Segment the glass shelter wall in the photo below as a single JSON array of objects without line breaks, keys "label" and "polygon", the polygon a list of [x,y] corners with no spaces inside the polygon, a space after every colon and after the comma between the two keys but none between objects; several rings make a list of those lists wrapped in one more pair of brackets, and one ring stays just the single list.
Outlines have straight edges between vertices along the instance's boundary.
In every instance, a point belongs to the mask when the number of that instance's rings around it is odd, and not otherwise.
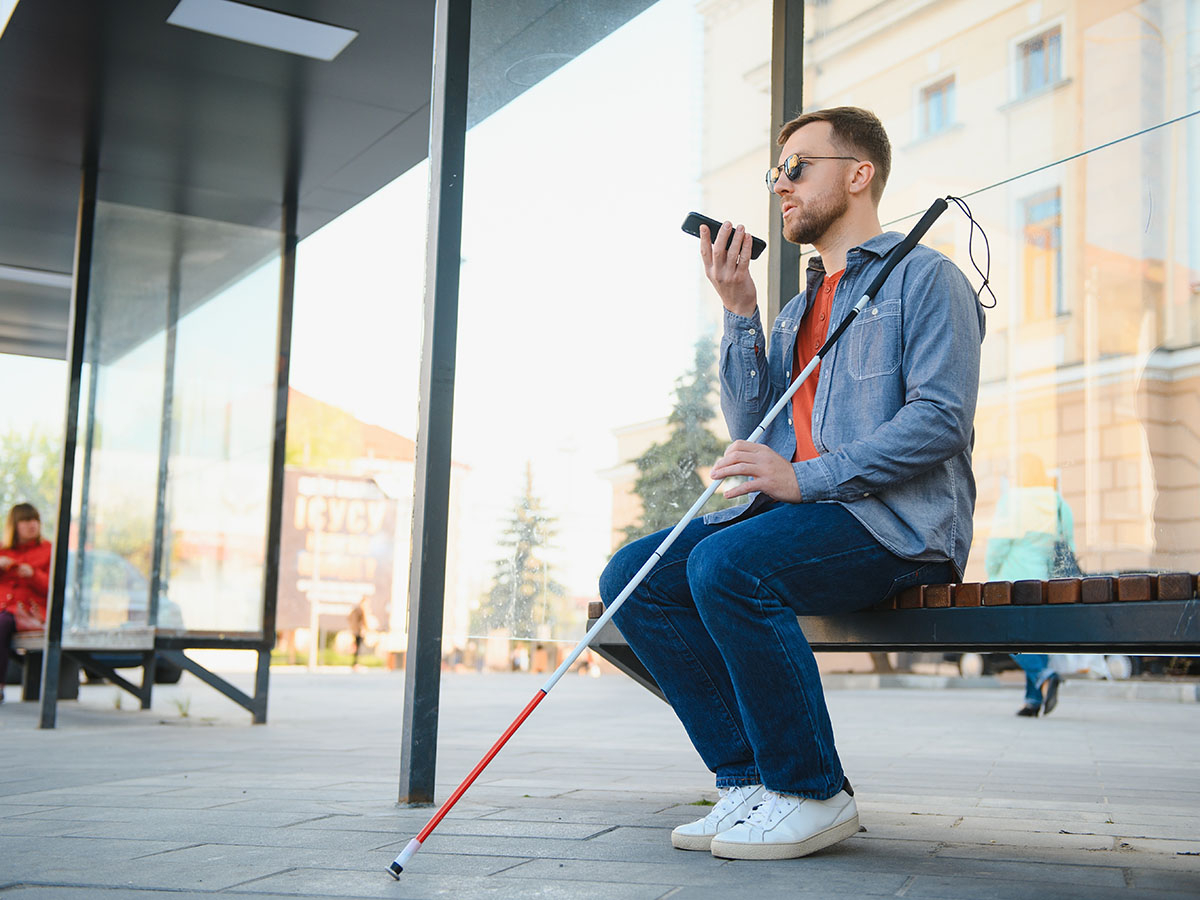
[{"label": "glass shelter wall", "polygon": [[280,276],[279,231],[251,228],[105,202],[97,203],[91,284],[86,329],[64,623],[64,637],[152,624],[169,633],[230,632],[261,634],[263,592]]},{"label": "glass shelter wall", "polygon": [[[761,225],[761,144],[744,187],[712,208],[701,183],[704,167],[741,167],[740,147],[711,148],[724,134],[701,114],[710,80],[701,63],[710,27],[692,0],[661,0],[579,55],[560,52],[577,44],[584,23],[563,22],[551,45],[537,48],[505,76],[533,86],[468,132],[466,153],[454,432],[459,529],[451,537],[448,568],[457,592],[447,597],[445,653],[493,667],[545,665],[557,642],[577,642],[604,563],[630,528],[649,527],[663,515],[678,519],[705,486],[691,466],[707,469],[724,448],[725,428],[713,396],[703,397],[707,412],[688,412],[706,434],[700,455],[683,464],[689,450],[672,446],[663,483],[634,485],[648,470],[635,465],[653,446],[664,447],[683,426],[670,418],[690,388],[713,383],[721,302],[702,278],[697,241],[679,229],[690,209]],[[745,16],[731,3],[721,27],[736,29],[742,46],[727,45],[726,66],[751,76],[732,86],[741,116],[760,140],[769,120],[769,75],[752,71],[770,52],[770,11]],[[765,256],[752,265],[760,284],[766,281]]]},{"label": "glass shelter wall", "polygon": [[[979,494],[968,579],[1046,577],[1054,573],[1005,571],[997,550],[1006,538],[1042,527],[1014,520],[1017,498],[1055,489],[1066,504],[1049,529],[1073,535],[1081,566],[1086,573],[1198,569],[1200,560],[1200,200],[1200,4],[1194,0],[1067,2],[878,4],[864,17],[865,3],[831,0],[806,6],[805,109],[852,103],[875,110],[893,138],[893,168],[880,216],[901,231],[939,195],[965,196],[990,239],[992,284],[999,302],[988,314],[974,455]],[[954,212],[945,215],[925,239],[971,272],[968,223]]]}]

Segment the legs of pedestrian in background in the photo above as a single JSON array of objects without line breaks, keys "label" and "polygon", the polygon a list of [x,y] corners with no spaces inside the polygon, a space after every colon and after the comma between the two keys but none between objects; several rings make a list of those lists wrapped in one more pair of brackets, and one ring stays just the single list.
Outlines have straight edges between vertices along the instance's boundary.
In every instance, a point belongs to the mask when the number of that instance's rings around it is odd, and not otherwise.
[{"label": "legs of pedestrian in background", "polygon": [[1040,714],[1049,715],[1057,705],[1057,694],[1061,680],[1059,675],[1050,668],[1048,654],[1013,654],[1012,659],[1021,667],[1025,674],[1025,705],[1017,711],[1017,716],[1034,717]]}]

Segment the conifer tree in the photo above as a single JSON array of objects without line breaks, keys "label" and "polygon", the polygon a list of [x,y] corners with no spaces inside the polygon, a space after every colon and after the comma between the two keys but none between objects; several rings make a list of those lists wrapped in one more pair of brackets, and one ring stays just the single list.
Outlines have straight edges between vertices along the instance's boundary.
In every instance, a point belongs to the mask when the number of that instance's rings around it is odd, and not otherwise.
[{"label": "conifer tree", "polygon": [[541,501],[533,493],[531,465],[527,463],[524,489],[498,543],[509,552],[495,563],[492,587],[472,616],[471,627],[474,634],[486,634],[491,628],[506,628],[511,636],[521,638],[537,637],[538,625],[549,625],[552,631],[560,622],[565,589],[553,577],[543,554],[549,547],[554,534],[554,520],[544,512]]},{"label": "conifer tree", "polygon": [[[712,397],[717,389],[716,352],[713,342],[705,337],[696,342],[693,370],[677,380],[675,405],[668,421],[673,428],[667,440],[653,445],[635,461],[639,474],[633,488],[643,502],[642,523],[625,528],[626,539],[631,540],[675,525],[706,487],[696,469],[709,466],[724,453],[725,445],[705,424],[717,417]],[[729,506],[730,502],[717,494],[705,508],[709,511]]]}]

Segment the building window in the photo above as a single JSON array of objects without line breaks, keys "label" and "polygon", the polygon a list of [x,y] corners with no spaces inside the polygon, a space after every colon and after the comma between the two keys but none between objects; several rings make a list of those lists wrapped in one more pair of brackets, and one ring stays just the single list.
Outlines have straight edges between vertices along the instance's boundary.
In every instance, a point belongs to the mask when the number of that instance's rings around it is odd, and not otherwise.
[{"label": "building window", "polygon": [[1024,244],[1023,258],[1024,280],[1024,311],[1026,321],[1042,320],[1066,312],[1063,289],[1061,189],[1056,187],[1023,200]]},{"label": "building window", "polygon": [[955,123],[955,76],[950,76],[920,89],[920,132],[922,136],[934,135],[948,128]]},{"label": "building window", "polygon": [[1062,33],[1059,25],[1017,44],[1018,82],[1017,86],[1018,96],[1022,97],[1035,93],[1056,83],[1062,79]]}]

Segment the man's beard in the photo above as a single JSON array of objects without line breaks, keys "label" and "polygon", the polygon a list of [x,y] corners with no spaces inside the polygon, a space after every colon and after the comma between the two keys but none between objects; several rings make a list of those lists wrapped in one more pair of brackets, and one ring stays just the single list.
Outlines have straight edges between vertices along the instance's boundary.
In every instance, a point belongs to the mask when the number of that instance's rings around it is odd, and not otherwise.
[{"label": "man's beard", "polygon": [[843,192],[838,195],[821,198],[802,207],[796,207],[800,214],[798,218],[789,219],[785,218],[783,224],[783,235],[787,241],[798,244],[813,244],[821,239],[831,225],[844,215],[848,208],[848,194]]}]

